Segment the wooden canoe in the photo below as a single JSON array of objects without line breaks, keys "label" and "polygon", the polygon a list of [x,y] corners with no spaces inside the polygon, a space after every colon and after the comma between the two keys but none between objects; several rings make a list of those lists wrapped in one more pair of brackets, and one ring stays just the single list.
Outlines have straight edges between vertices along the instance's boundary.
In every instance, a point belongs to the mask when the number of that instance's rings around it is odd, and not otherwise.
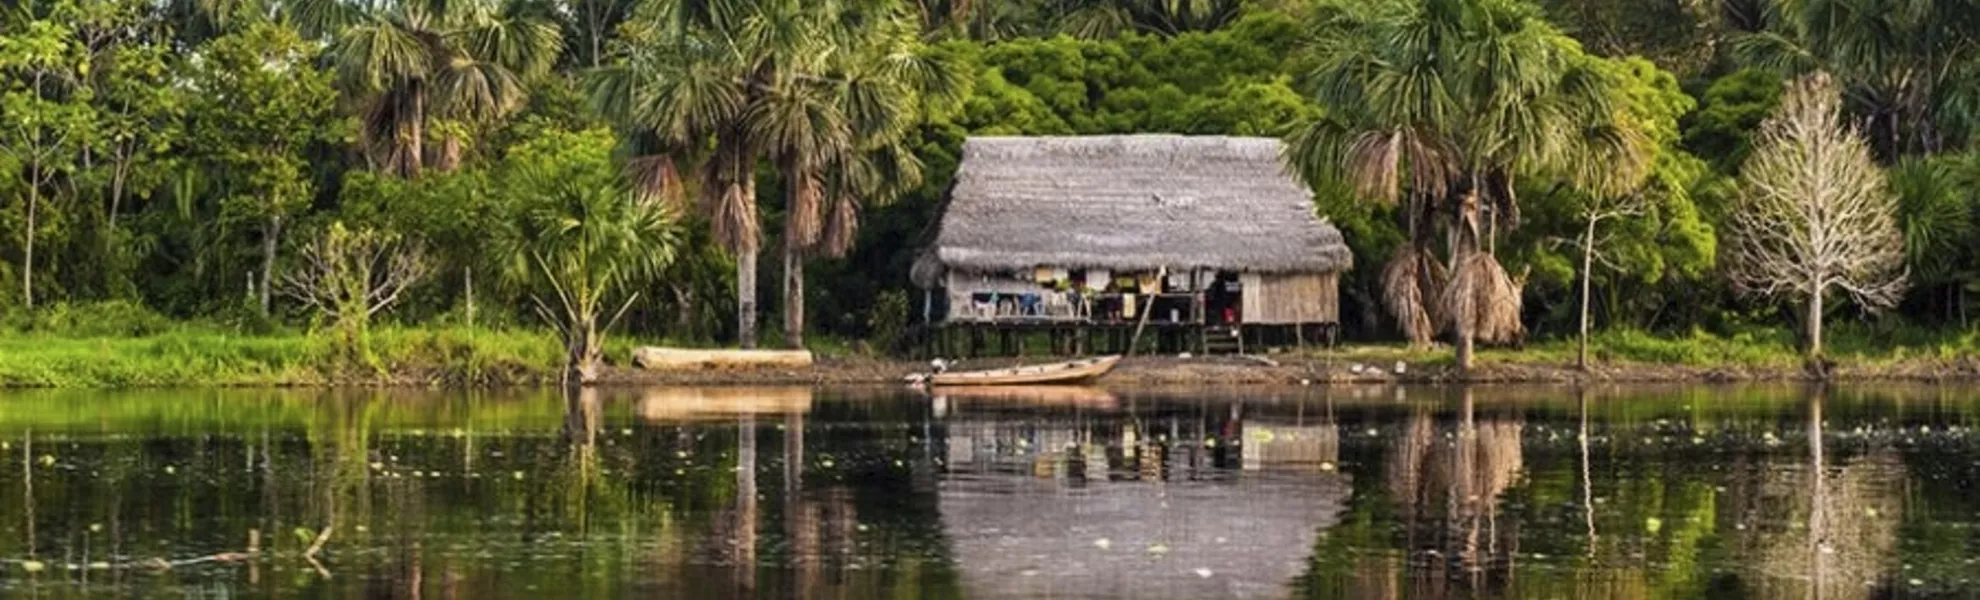
[{"label": "wooden canoe", "polygon": [[998,369],[941,373],[930,376],[927,382],[935,386],[965,386],[1028,385],[1081,382],[1097,378],[1109,372],[1122,357],[1116,355],[1106,356],[1065,362]]}]

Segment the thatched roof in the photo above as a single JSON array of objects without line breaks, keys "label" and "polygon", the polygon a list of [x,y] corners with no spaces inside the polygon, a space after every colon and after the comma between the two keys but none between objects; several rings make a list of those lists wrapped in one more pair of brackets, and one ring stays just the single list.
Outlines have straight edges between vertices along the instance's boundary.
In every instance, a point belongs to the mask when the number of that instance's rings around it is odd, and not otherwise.
[{"label": "thatched roof", "polygon": [[1207,268],[1235,271],[1323,272],[1349,269],[1353,260],[1338,231],[1314,215],[1309,191],[1286,170],[1281,158],[1282,144],[1276,139],[1204,136],[1134,135],[1073,137],[978,137],[968,140],[934,247],[933,265],[916,265],[916,280],[928,279],[932,266],[993,272],[1043,266],[1124,270]]}]

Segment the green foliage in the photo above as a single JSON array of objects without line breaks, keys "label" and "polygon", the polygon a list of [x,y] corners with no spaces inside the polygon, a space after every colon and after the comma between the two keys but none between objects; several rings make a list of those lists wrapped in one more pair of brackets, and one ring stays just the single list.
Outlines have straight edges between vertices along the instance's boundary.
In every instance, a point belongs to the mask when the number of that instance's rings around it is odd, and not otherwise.
[{"label": "green foliage", "polygon": [[890,290],[879,293],[867,317],[867,324],[869,328],[868,339],[874,346],[884,352],[896,351],[905,334],[909,320],[910,308],[907,293],[899,290]]},{"label": "green foliage", "polygon": [[588,383],[596,377],[595,366],[604,351],[605,334],[614,327],[645,286],[674,260],[679,237],[673,216],[659,203],[638,201],[625,184],[612,152],[615,140],[609,131],[599,129],[540,139],[509,154],[517,166],[503,176],[502,191],[516,207],[510,236],[500,246],[503,255],[513,257],[505,275],[527,291],[538,315],[561,334],[568,357],[567,365]]},{"label": "green foliage", "polygon": [[1734,174],[1750,152],[1750,136],[1779,103],[1784,89],[1784,81],[1779,76],[1756,69],[1744,69],[1713,81],[1700,98],[1698,109],[1687,117],[1683,136],[1686,149],[1699,156],[1708,158],[1717,170]]},{"label": "green foliage", "polygon": [[66,303],[57,303],[31,313],[12,315],[12,329],[22,332],[78,337],[113,337],[154,335],[173,328],[174,324],[171,320],[150,310],[142,305],[127,301],[104,302],[74,305]]},{"label": "green foliage", "polygon": [[[1720,270],[1719,237],[1754,130],[1779,101],[1784,73],[1825,67],[1847,86],[1847,108],[1890,165],[1912,282],[1898,324],[1969,329],[1967,297],[1980,290],[1980,158],[1966,145],[1980,113],[1972,6],[1868,0],[1732,7],[1587,0],[1242,0],[1231,2],[862,0],[839,8],[877,18],[836,21],[768,0],[508,2],[43,0],[0,12],[0,281],[4,327],[32,336],[281,336],[311,324],[307,308],[279,299],[266,314],[247,283],[292,271],[300,244],[336,222],[426,243],[435,275],[407,295],[374,333],[382,364],[415,364],[421,351],[473,366],[443,376],[450,381],[498,381],[563,353],[529,357],[519,347],[549,337],[491,334],[519,345],[483,361],[477,334],[535,322],[535,297],[551,300],[524,242],[561,224],[616,221],[612,192],[567,194],[544,179],[600,190],[630,165],[638,190],[653,198],[704,200],[669,227],[674,260],[630,265],[609,306],[640,293],[624,324],[640,336],[715,344],[736,336],[738,300],[741,243],[802,252],[813,328],[828,338],[891,337],[901,324],[878,318],[880,306],[901,299],[914,254],[928,243],[967,136],[1167,133],[1315,138],[1299,134],[1388,129],[1436,135],[1462,172],[1482,175],[1499,203],[1490,246],[1527,283],[1523,316],[1539,347],[1571,326],[1578,239],[1590,209],[1634,196],[1645,200],[1640,214],[1602,221],[1593,281],[1596,321],[1644,339],[1611,340],[1625,356],[1731,360],[1725,353],[1654,347],[1666,335],[1685,348],[1744,335],[1779,341],[1752,324],[1785,322],[1782,306],[1734,297]],[[1352,177],[1306,160],[1318,213],[1342,230],[1361,267],[1343,278],[1343,313],[1351,339],[1386,338],[1379,265],[1413,242],[1443,253],[1449,240],[1425,233],[1450,219],[1356,198]],[[298,342],[294,361],[238,369],[243,382],[324,358],[327,345]],[[128,377],[94,371],[93,382],[165,380],[135,367]],[[1400,158],[1405,179],[1437,170],[1407,166],[1422,156]],[[918,293],[906,291],[909,317],[919,314]],[[703,54],[713,38],[735,52]],[[798,244],[762,235],[767,223]],[[817,229],[801,227],[816,201]],[[163,347],[195,353],[203,341]],[[1387,67],[1379,86],[1360,79]]]}]

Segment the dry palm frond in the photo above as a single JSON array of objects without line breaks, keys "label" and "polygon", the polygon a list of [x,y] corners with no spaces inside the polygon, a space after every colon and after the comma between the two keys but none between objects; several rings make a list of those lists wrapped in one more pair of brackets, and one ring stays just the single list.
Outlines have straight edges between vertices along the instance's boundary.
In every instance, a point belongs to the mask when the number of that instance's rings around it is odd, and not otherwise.
[{"label": "dry palm frond", "polygon": [[1437,320],[1426,300],[1426,282],[1443,278],[1441,268],[1424,248],[1413,244],[1402,247],[1384,268],[1382,275],[1383,301],[1412,345],[1422,346],[1430,344],[1435,331],[1434,324]]},{"label": "dry palm frond", "polygon": [[627,177],[632,184],[637,198],[643,202],[658,202],[670,205],[677,205],[685,195],[677,166],[672,157],[664,154],[650,154],[635,157],[627,162]]},{"label": "dry palm frond", "polygon": [[1420,249],[1418,259],[1420,263],[1418,279],[1419,292],[1424,301],[1425,310],[1432,325],[1427,334],[1434,337],[1436,331],[1435,324],[1444,321],[1445,308],[1436,301],[1449,282],[1451,273],[1442,262],[1428,248]]},{"label": "dry palm frond", "polygon": [[790,206],[787,206],[787,242],[798,248],[809,248],[818,242],[823,224],[822,212],[824,199],[820,182],[814,175],[807,171],[797,175],[798,180],[790,185],[794,188],[794,192],[790,197]]},{"label": "dry palm frond", "polygon": [[821,244],[821,250],[826,256],[836,258],[845,256],[854,243],[859,221],[859,202],[853,196],[841,194],[832,204],[831,210],[827,212]]},{"label": "dry palm frond", "polygon": [[741,135],[732,131],[717,136],[716,150],[701,168],[702,190],[700,197],[703,213],[709,216],[710,230],[725,249],[738,254],[745,254],[756,251],[759,247],[761,236],[754,182],[754,157],[740,150]]},{"label": "dry palm frond", "polygon": [[1344,160],[1346,173],[1355,190],[1362,196],[1392,204],[1402,197],[1404,177],[1408,179],[1408,188],[1411,193],[1429,197],[1443,196],[1447,191],[1449,182],[1455,174],[1453,149],[1439,138],[1406,128],[1365,132],[1349,142]]},{"label": "dry palm frond", "polygon": [[1402,136],[1401,132],[1372,131],[1364,134],[1353,141],[1348,151],[1347,170],[1354,188],[1360,195],[1389,203],[1395,202],[1400,195],[1400,177],[1402,145]]},{"label": "dry palm frond", "polygon": [[1461,322],[1474,339],[1488,343],[1510,343],[1522,336],[1524,332],[1520,317],[1522,299],[1520,290],[1493,256],[1485,253],[1474,253],[1461,259],[1442,295],[1441,303],[1445,318],[1439,322],[1446,329],[1458,330]]}]

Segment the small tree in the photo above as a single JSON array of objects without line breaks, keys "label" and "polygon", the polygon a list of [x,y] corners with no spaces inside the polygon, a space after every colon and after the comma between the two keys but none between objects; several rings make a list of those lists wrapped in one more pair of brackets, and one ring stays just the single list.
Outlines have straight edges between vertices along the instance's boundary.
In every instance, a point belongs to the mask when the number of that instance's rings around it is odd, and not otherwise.
[{"label": "small tree", "polygon": [[1603,257],[1600,249],[1606,239],[1597,237],[1598,228],[1603,221],[1625,217],[1639,216],[1645,212],[1647,205],[1644,195],[1640,192],[1618,197],[1597,196],[1582,207],[1579,215],[1585,226],[1579,239],[1575,244],[1580,249],[1577,360],[1577,367],[1584,370],[1588,368],[1588,349],[1589,345],[1591,286],[1594,263]]},{"label": "small tree", "polygon": [[1752,295],[1800,298],[1806,305],[1807,355],[1813,365],[1821,358],[1824,295],[1837,288],[1866,309],[1878,310],[1895,305],[1905,287],[1904,239],[1897,225],[1898,198],[1887,189],[1884,172],[1874,162],[1864,138],[1839,120],[1840,92],[1827,76],[1819,73],[1794,82],[1771,117],[1762,126],[1754,152],[1743,167],[1743,190],[1730,216],[1728,255],[1733,283]]},{"label": "small tree", "polygon": [[[637,201],[604,152],[598,152],[587,162],[531,168],[521,175],[520,202],[513,255],[517,262],[511,272],[532,292],[530,296],[538,315],[557,330],[567,352],[562,383],[574,386],[595,382],[606,334],[641,295],[636,291],[672,262],[679,241],[672,217],[659,203]],[[606,140],[586,147],[609,150],[609,134],[599,132],[587,140]]]},{"label": "small tree", "polygon": [[350,230],[337,221],[302,249],[299,266],[283,276],[274,286],[282,293],[321,313],[332,321],[338,336],[338,348],[346,360],[354,363],[368,354],[363,338],[371,317],[393,305],[403,292],[430,274],[431,266],[421,245],[404,241],[397,236],[368,229]]}]

